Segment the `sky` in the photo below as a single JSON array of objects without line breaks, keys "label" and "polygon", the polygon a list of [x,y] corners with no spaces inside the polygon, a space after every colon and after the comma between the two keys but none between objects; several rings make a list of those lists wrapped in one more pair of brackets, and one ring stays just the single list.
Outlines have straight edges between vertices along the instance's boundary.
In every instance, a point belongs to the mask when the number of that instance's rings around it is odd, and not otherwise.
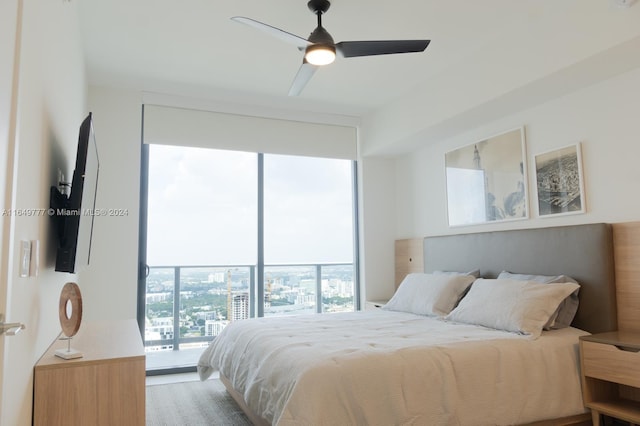
[{"label": "sky", "polygon": [[[154,145],[150,145],[147,262],[150,266],[206,265],[255,265],[257,256],[257,154],[231,151]],[[339,160],[264,154],[265,208],[265,263],[270,264],[353,262],[352,190],[351,161]]]}]

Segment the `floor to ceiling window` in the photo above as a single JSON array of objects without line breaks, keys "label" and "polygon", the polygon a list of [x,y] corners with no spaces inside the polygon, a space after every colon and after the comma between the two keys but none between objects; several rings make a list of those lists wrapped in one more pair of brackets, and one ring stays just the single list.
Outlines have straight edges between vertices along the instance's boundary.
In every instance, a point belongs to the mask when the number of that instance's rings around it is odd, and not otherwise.
[{"label": "floor to ceiling window", "polygon": [[146,161],[141,224],[144,263],[147,271],[143,281],[144,328],[148,370],[171,372],[192,368],[203,349],[230,322],[252,317],[345,311],[357,310],[357,268],[355,250],[355,161],[349,160],[149,144],[143,146]]},{"label": "floor to ceiling window", "polygon": [[293,314],[307,312],[329,312],[354,310],[353,253],[353,207],[352,162],[347,160],[279,155],[264,155],[264,254],[266,286],[264,315]]}]

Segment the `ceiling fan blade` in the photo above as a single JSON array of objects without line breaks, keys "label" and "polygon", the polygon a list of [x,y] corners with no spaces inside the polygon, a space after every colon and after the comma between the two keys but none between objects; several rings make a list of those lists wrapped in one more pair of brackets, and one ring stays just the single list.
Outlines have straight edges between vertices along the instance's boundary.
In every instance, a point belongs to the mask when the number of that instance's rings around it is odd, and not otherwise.
[{"label": "ceiling fan blade", "polygon": [[350,41],[340,42],[335,45],[337,50],[345,57],[355,57],[379,55],[402,53],[421,52],[425,50],[429,44],[431,40],[389,40],[387,41]]},{"label": "ceiling fan blade", "polygon": [[314,74],[318,67],[309,63],[304,59],[302,64],[298,71],[290,88],[288,95],[291,96],[298,96],[302,91],[306,85],[310,80]]},{"label": "ceiling fan blade", "polygon": [[255,20],[250,18],[239,16],[235,16],[230,19],[232,20],[244,24],[265,32],[281,40],[296,46],[301,50],[305,49],[309,42],[305,39],[296,35],[264,23]]}]

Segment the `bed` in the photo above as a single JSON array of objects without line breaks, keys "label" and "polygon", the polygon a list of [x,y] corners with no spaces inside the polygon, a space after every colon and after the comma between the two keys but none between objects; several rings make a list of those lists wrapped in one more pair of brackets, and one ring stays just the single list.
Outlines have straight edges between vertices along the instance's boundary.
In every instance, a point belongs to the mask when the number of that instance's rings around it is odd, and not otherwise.
[{"label": "bed", "polygon": [[[573,226],[432,237],[424,238],[424,273],[407,277],[385,309],[340,314],[261,318],[236,322],[227,327],[201,356],[197,370],[204,381],[216,369],[227,388],[255,424],[300,425],[366,424],[371,425],[407,424],[424,425],[578,424],[589,419],[582,402],[578,356],[578,337],[588,333],[614,330],[617,326],[611,225],[592,224]],[[521,277],[525,274],[566,275],[578,281],[580,303],[570,326],[552,327],[550,317],[557,317],[556,306],[574,296],[578,287],[567,282],[538,285]],[[535,324],[517,322],[514,330],[507,330],[515,321],[495,312],[510,312],[510,303],[521,307],[523,297],[507,296],[488,310],[491,294],[521,294],[513,289],[523,287],[532,298],[537,318]],[[407,308],[424,289],[438,295],[438,302],[427,308],[424,303]],[[466,273],[479,268],[482,279],[469,278]],[[495,280],[504,270],[519,274]],[[429,313],[445,311],[446,315],[427,315],[419,309],[428,309]],[[464,316],[483,319],[475,323]],[[427,279],[430,286],[417,284]]]}]

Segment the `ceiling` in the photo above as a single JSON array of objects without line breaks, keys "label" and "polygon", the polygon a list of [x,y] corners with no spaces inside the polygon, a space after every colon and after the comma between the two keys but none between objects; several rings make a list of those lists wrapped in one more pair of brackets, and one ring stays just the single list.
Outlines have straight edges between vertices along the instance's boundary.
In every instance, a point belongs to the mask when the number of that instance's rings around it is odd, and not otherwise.
[{"label": "ceiling", "polygon": [[[554,56],[554,43],[547,31],[556,31],[558,38],[571,37],[571,21],[576,7],[585,8],[591,13],[612,13],[613,0],[409,0],[396,2],[388,0],[334,0],[322,23],[336,41],[427,38],[432,41],[424,53],[355,58],[338,58],[335,63],[318,70],[299,97],[287,97],[288,90],[302,60],[302,54],[294,47],[252,28],[230,21],[231,16],[247,16],[304,37],[315,28],[315,16],[308,10],[305,0],[188,0],[178,1],[156,0],[78,0],[82,35],[90,84],[135,88],[147,91],[226,100],[296,109],[362,116],[410,95],[425,82],[441,81],[452,70],[467,66],[486,51],[499,51],[502,45],[510,47],[514,39],[538,33],[546,36],[540,39],[549,45],[537,50]],[[566,19],[568,33],[547,26],[550,20]]]}]

